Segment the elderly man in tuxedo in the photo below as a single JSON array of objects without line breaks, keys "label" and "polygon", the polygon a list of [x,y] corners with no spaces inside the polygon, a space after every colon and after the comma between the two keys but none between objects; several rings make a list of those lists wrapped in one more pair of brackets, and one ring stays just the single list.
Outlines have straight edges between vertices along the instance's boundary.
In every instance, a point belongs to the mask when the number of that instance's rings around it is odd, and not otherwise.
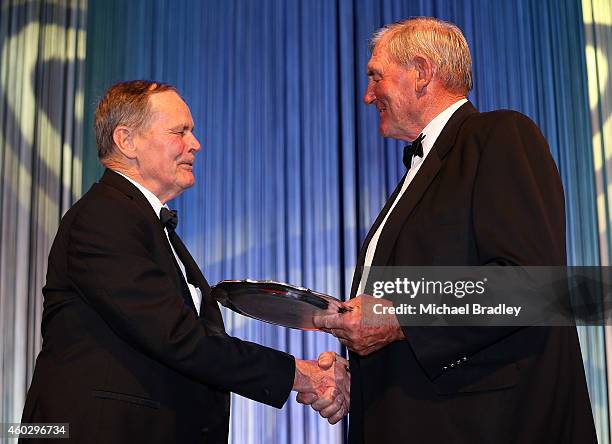
[{"label": "elderly man in tuxedo", "polygon": [[[466,97],[472,86],[471,55],[465,38],[454,24],[431,18],[413,18],[381,28],[373,37],[364,102],[378,109],[381,135],[414,143],[405,149],[404,160],[407,172],[380,213],[362,246],[353,280],[349,313],[316,318],[316,325],[338,337],[350,350],[351,404],[349,418],[349,443],[593,443],[596,439],[579,346],[575,328],[430,327],[400,326],[395,314],[379,315],[376,323],[362,322],[362,314],[373,307],[372,283],[368,278],[369,266],[437,266],[562,265],[566,264],[564,199],[561,181],[547,144],[537,126],[523,114],[511,111],[478,112]],[[376,302],[390,305],[394,302],[381,299]]]},{"label": "elderly man in tuxedo", "polygon": [[349,380],[343,361],[332,353],[322,355],[318,361],[301,361],[288,354],[226,335],[218,303],[211,298],[209,285],[175,230],[178,216],[165,205],[195,183],[194,164],[200,145],[194,134],[194,124],[188,107],[173,86],[157,82],[131,81],[112,86],[97,106],[95,125],[98,155],[106,169],[101,179],[64,215],[49,257],[42,324],[43,343],[23,413],[23,422],[69,422],[72,443],[227,443],[231,392],[280,408],[293,390],[300,392],[297,400],[306,401],[331,423],[336,423],[347,413]]}]

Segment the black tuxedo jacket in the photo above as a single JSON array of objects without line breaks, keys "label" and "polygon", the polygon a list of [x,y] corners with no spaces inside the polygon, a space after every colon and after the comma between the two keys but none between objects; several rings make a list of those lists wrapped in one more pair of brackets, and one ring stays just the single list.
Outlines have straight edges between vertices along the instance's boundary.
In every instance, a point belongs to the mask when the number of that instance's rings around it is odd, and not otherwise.
[{"label": "black tuxedo jacket", "polygon": [[[579,443],[597,442],[576,330],[569,328],[403,327],[406,340],[393,343],[366,357],[350,354],[352,380],[348,438],[351,443]],[[563,191],[559,175],[545,140],[534,123],[521,114],[509,110],[479,114],[469,102],[459,108],[447,123],[419,171],[389,217],[381,233],[372,266],[564,265],[566,261]],[[370,231],[362,248],[353,281],[351,297],[355,296],[361,276],[367,245],[400,191],[401,183],[389,199]],[[365,292],[372,294],[369,282]]]},{"label": "black tuxedo jacket", "polygon": [[43,346],[37,360],[23,415],[22,422],[69,422],[72,443],[227,443],[229,419],[229,391],[280,408],[289,395],[293,383],[295,366],[293,357],[281,352],[230,337],[225,333],[218,305],[211,297],[209,286],[192,258],[184,259],[189,281],[202,290],[201,318],[197,316],[183,276],[178,269],[160,220],[142,193],[123,177],[107,169],[101,179],[64,216],[50,253],[42,322]]}]

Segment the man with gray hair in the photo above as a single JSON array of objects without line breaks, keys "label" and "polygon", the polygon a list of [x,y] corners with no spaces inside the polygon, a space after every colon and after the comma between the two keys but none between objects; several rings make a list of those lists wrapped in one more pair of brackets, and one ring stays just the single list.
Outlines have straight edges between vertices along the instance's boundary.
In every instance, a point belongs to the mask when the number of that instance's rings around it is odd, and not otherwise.
[{"label": "man with gray hair", "polygon": [[230,391],[280,409],[293,389],[332,424],[338,422],[348,411],[349,378],[343,359],[330,352],[321,355],[318,361],[299,360],[288,354],[226,335],[218,303],[213,299],[207,281],[175,230],[179,217],[165,205],[195,183],[194,163],[201,146],[194,133],[194,124],[189,108],[173,86],[151,81],[120,82],[109,89],[96,110],[95,125],[99,159],[106,169],[101,179],[64,215],[50,253],[42,322],[43,346],[37,360],[22,419],[23,423],[68,423],[71,443],[226,443],[228,438]]},{"label": "man with gray hair", "polygon": [[[352,380],[349,422],[349,443],[578,443],[597,442],[577,335],[575,328],[442,327],[401,326],[394,314],[378,315],[376,325],[362,322],[367,310],[374,306],[368,271],[370,266],[403,266],[566,265],[564,199],[561,181],[547,144],[537,126],[523,114],[511,111],[478,112],[466,98],[472,87],[471,58],[466,40],[457,26],[434,18],[414,18],[384,27],[373,36],[364,102],[377,108],[380,118],[380,132],[383,136],[413,142],[405,148],[403,161],[408,171],[383,208],[367,236],[359,256],[349,303],[353,310],[343,314],[317,317],[314,324],[334,335],[349,348]],[[377,303],[392,305],[392,301],[378,298]]]}]

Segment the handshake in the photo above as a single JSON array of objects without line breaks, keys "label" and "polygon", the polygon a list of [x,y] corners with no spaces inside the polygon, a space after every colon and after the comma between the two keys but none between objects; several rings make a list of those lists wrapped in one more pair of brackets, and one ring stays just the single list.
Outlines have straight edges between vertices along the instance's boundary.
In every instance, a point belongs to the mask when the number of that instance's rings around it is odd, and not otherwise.
[{"label": "handshake", "polygon": [[325,352],[320,354],[317,360],[296,360],[296,366],[293,390],[298,392],[296,400],[302,404],[309,405],[323,417],[327,419],[330,424],[334,424],[341,420],[348,412],[349,408],[350,376],[348,369],[348,363],[345,359],[333,352]]},{"label": "handshake", "polygon": [[[391,306],[393,302],[383,299],[379,299],[366,295],[360,295],[343,304],[347,311],[313,317],[313,324],[320,331],[332,334],[348,349],[361,356],[366,356],[393,342],[404,340],[405,336],[395,315],[391,314],[376,316],[376,322],[363,322],[362,313],[372,313],[373,304]],[[303,404],[310,405],[333,425],[348,413],[350,398],[350,373],[348,373],[348,361],[333,352],[325,352],[320,355],[317,361],[296,360],[296,366],[293,390],[298,391],[297,401]]]}]

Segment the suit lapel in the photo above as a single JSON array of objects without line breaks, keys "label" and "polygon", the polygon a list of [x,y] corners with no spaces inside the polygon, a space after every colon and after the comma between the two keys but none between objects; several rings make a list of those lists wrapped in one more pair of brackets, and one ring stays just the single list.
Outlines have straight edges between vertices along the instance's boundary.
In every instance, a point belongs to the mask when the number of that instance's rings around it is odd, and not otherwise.
[{"label": "suit lapel", "polygon": [[134,186],[131,182],[112,170],[106,169],[100,181],[100,183],[113,188],[130,198],[138,208],[148,224],[152,226],[156,226],[160,229],[155,231],[155,237],[154,242],[159,245],[164,245],[169,253],[167,264],[168,268],[173,267],[173,261],[170,260],[173,256],[170,246],[166,237],[164,229],[158,216],[149,202],[139,189]]},{"label": "suit lapel", "polygon": [[211,288],[203,275],[199,267],[178,235],[176,235],[174,244],[180,259],[185,267],[188,281],[199,288],[202,294],[201,312],[203,318],[215,327],[224,331],[224,325],[218,304],[211,296]]},{"label": "suit lapel", "polygon": [[[375,254],[371,266],[384,266],[388,264],[389,258],[401,229],[419,202],[438,173],[445,157],[453,146],[461,126],[470,115],[478,112],[469,101],[457,110],[451,117],[440,134],[420,169],[400,199],[387,220],[379,238]],[[392,196],[384,207],[388,208],[396,196]]]},{"label": "suit lapel", "polygon": [[441,162],[434,149],[432,149],[418,172],[398,202],[392,213],[390,214],[380,235],[374,256],[372,262],[372,266],[381,266],[386,265],[391,252],[401,228],[410,215],[437,174],[440,168]]},{"label": "suit lapel", "polygon": [[351,298],[355,297],[360,283],[363,272],[363,266],[369,243],[391,207],[401,189],[402,184],[405,179],[406,175],[400,181],[391,195],[386,202],[369,231],[361,247],[356,264],[356,266],[352,282],[350,296]]},{"label": "suit lapel", "polygon": [[159,227],[159,229],[154,231],[155,238],[153,240],[154,243],[161,246],[167,253],[164,257],[166,263],[161,265],[167,270],[174,270],[175,276],[177,283],[187,294],[191,300],[188,289],[179,268],[165,233],[164,228],[158,216],[145,196],[130,182],[122,176],[111,170],[107,169],[99,182],[116,189],[130,198],[139,209],[141,213],[149,225]]},{"label": "suit lapel", "polygon": [[[149,224],[153,226],[159,226],[159,230],[156,230],[156,239],[153,241],[164,246],[167,252],[167,257],[166,270],[174,269],[180,286],[185,294],[182,296],[191,302],[192,300],[186,283],[175,259],[161,222],[145,196],[131,183],[123,177],[112,170],[106,169],[99,182],[105,185],[116,189],[124,194],[134,201]],[[223,329],[223,322],[218,305],[210,296],[210,288],[199,268],[178,236],[177,237],[185,253],[185,261],[181,256],[181,260],[185,266],[188,278],[192,284],[200,288],[202,295],[202,303],[201,312],[203,311],[203,317],[212,323],[218,328]],[[192,301],[191,306],[195,311]]]},{"label": "suit lapel", "polygon": [[177,254],[185,266],[187,278],[189,282],[198,287],[204,292],[210,292],[210,288],[206,280],[200,270],[197,264],[182,241],[180,237],[176,235],[174,244]]}]

